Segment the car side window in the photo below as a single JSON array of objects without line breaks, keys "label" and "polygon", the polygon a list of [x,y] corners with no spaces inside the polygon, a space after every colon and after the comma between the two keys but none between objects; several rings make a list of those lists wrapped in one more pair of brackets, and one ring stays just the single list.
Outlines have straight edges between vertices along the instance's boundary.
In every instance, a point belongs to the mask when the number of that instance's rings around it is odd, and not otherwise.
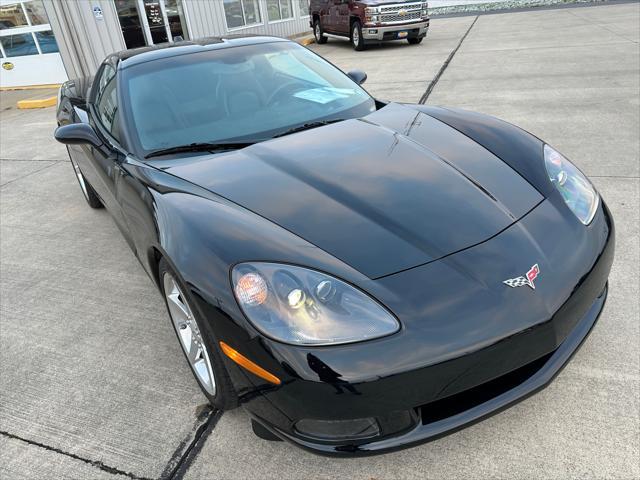
[{"label": "car side window", "polygon": [[119,126],[117,118],[118,105],[117,103],[116,74],[115,70],[112,66],[107,64],[103,69],[99,81],[98,90],[95,101],[95,106],[100,122],[107,131],[109,131],[114,138],[119,141]]}]

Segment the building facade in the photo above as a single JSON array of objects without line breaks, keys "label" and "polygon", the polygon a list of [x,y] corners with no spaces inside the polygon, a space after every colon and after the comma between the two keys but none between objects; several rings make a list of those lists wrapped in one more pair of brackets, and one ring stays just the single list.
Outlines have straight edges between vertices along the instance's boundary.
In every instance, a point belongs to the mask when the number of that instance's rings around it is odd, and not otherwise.
[{"label": "building facade", "polygon": [[33,85],[58,84],[68,79],[93,74],[101,61],[111,52],[176,40],[232,34],[264,34],[291,38],[309,32],[308,0],[30,0],[24,1],[0,0],[0,88]]}]

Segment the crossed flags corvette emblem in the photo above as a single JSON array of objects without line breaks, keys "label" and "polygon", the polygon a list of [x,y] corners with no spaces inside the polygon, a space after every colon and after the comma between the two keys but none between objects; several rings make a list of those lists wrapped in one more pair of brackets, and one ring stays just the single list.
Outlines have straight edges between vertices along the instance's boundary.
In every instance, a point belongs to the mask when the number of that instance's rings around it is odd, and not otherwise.
[{"label": "crossed flags corvette emblem", "polygon": [[526,273],[526,276],[521,276],[503,281],[503,283],[513,288],[524,286],[526,285],[535,290],[535,286],[534,281],[537,277],[539,275],[540,271],[538,264],[534,264]]}]

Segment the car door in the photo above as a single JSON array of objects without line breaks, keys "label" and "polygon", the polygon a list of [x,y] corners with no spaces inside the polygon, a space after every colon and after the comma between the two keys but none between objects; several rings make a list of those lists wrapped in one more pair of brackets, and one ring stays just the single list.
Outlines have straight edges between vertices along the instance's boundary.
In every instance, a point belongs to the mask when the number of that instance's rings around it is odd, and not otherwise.
[{"label": "car door", "polygon": [[82,172],[101,199],[104,205],[109,211],[124,234],[128,239],[128,229],[120,206],[117,200],[116,189],[116,181],[122,171],[120,165],[125,157],[125,151],[120,144],[120,117],[118,109],[118,101],[115,63],[106,62],[101,68],[95,80],[89,103],[89,122],[92,126],[103,143],[100,147],[89,146],[88,165],[86,170],[81,167]]},{"label": "car door", "polygon": [[350,30],[349,32],[350,27],[349,23],[350,17],[349,0],[333,0],[335,5],[336,15],[335,19],[334,26],[336,33],[343,35],[350,35]]},{"label": "car door", "polygon": [[336,14],[334,0],[322,0],[321,20],[323,28],[326,32],[334,32],[335,28]]}]

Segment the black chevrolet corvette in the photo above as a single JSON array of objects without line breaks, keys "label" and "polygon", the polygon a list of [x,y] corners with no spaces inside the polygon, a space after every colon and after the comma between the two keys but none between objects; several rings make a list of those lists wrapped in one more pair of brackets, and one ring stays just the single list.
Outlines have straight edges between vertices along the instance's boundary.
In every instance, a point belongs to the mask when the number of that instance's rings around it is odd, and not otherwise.
[{"label": "black chevrolet corvette", "polygon": [[300,45],[275,37],[237,37],[178,43],[109,55],[94,77],[70,81],[61,86],[55,138],[66,145],[84,197],[92,208],[107,207],[135,254],[164,297],[175,331],[201,389],[216,408],[228,410],[242,403],[251,415],[254,431],[263,438],[285,439],[318,453],[352,455],[381,452],[433,439],[498,411],[549,384],[591,331],[604,305],[614,250],[614,224],[608,209],[588,179],[561,154],[531,134],[495,118],[461,110],[374,100],[360,85],[367,77],[360,71],[344,73]]}]

